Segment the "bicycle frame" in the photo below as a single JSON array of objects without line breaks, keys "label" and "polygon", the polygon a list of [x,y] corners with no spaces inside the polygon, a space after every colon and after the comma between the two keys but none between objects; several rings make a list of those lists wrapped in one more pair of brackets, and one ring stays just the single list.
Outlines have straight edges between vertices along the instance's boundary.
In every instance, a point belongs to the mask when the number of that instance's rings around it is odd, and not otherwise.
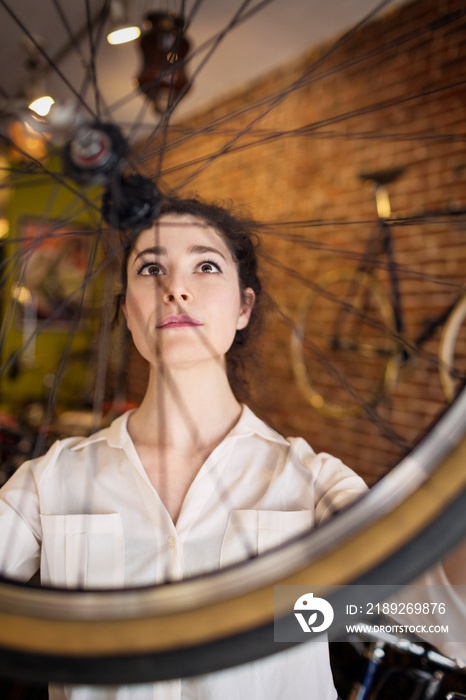
[{"label": "bicycle frame", "polygon": [[[413,353],[409,347],[413,346],[420,350],[434,335],[438,328],[444,325],[461,297],[462,291],[457,295],[448,307],[428,322],[422,332],[411,341],[402,342],[405,334],[405,323],[398,267],[395,257],[394,243],[392,233],[392,227],[397,225],[397,219],[392,217],[390,201],[387,185],[397,179],[405,171],[398,169],[382,172],[360,174],[361,179],[373,182],[377,216],[377,225],[373,233],[369,238],[360,264],[356,268],[359,273],[369,274],[373,275],[376,268],[376,258],[383,255],[386,257],[389,280],[389,296],[393,312],[394,325],[397,339],[400,343],[400,362],[402,366],[409,361]],[[344,322],[343,315],[347,312],[342,308],[334,328],[334,335],[332,339],[332,348],[345,349],[346,345],[339,340],[340,333]],[[350,286],[345,302],[350,301],[355,289]],[[438,216],[443,212],[437,212]]]}]

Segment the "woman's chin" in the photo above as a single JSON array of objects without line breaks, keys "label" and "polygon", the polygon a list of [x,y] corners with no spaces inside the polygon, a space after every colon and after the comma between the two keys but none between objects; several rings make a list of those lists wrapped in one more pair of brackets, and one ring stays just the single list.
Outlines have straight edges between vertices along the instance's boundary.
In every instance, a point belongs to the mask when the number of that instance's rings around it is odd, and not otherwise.
[{"label": "woman's chin", "polygon": [[205,348],[181,348],[180,347],[166,347],[161,351],[156,354],[152,353],[150,357],[145,357],[154,369],[159,372],[162,367],[174,370],[184,370],[198,368],[199,370],[208,368],[225,367],[225,359],[223,353],[217,353],[213,350],[208,350]]}]

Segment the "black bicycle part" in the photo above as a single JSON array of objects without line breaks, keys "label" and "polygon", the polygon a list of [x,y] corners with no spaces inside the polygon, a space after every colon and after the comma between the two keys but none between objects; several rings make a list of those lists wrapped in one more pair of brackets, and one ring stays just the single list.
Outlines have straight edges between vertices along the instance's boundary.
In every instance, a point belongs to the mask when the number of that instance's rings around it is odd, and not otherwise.
[{"label": "black bicycle part", "polygon": [[120,129],[115,125],[111,124],[93,123],[80,126],[74,135],[64,146],[62,156],[63,170],[65,175],[80,184],[108,184],[116,173],[121,172],[125,165],[128,151],[128,144]]},{"label": "black bicycle part", "polygon": [[153,181],[141,175],[120,175],[113,178],[104,193],[102,200],[102,215],[105,221],[114,228],[120,230],[137,232],[149,227],[157,216],[160,210],[161,193]]}]

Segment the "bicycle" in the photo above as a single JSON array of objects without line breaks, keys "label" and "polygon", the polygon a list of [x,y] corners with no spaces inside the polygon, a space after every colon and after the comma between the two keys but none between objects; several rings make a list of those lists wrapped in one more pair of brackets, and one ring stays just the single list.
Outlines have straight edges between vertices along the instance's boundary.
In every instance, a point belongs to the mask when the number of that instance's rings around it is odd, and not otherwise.
[{"label": "bicycle", "polygon": [[[402,567],[405,582],[459,541],[463,533],[452,525],[464,511],[464,478],[458,466],[464,458],[462,445],[464,400],[457,405],[414,456],[418,468],[412,470],[412,461],[404,463],[383,488],[311,537],[306,536],[285,549],[215,575],[156,588],[110,592],[43,590],[1,581],[1,671],[35,678],[97,682],[136,682],[189,675],[244,661],[276,650],[270,637],[273,606],[271,592],[279,571],[283,582],[321,579],[328,583],[383,579],[394,564]],[[327,69],[324,61],[333,57],[331,47],[276,94],[256,98],[247,110],[236,110],[240,125],[229,131],[228,116],[199,127],[167,129],[169,113],[156,129],[160,142],[128,158],[130,169],[146,177],[135,184],[146,185],[150,171],[145,160],[152,156],[158,181],[174,193],[187,186],[221,155],[232,156],[243,151],[249,138],[254,146],[313,132],[299,125],[292,133],[274,127],[260,128],[256,114],[264,115],[300,88],[307,89],[322,70],[322,77],[353,67],[348,58]],[[28,166],[10,168],[16,197],[13,209],[31,212],[38,204],[27,202],[26,184],[33,178],[47,180],[45,218],[64,222],[90,216],[97,234],[82,285],[77,287],[76,296],[102,272],[118,252],[115,246],[102,262],[96,260],[97,243],[113,234],[102,220],[96,193],[68,180],[59,167],[28,158]],[[182,161],[188,171],[179,176],[177,161],[167,164],[170,153],[207,134],[212,140],[212,149],[195,157],[183,153]],[[426,548],[429,534],[418,534],[433,520],[448,531],[448,537]],[[13,238],[3,270],[14,268],[21,255]],[[395,509],[395,495],[409,480],[412,499]],[[420,27],[422,37],[454,21],[451,17]],[[402,512],[408,516],[409,524],[401,534],[395,526]],[[117,187],[110,192],[118,210],[123,198]],[[415,35],[402,37],[391,48],[387,42],[386,51],[415,39]],[[106,382],[101,366],[96,386],[101,387]],[[458,446],[451,458],[444,458],[452,445]],[[100,114],[91,106],[95,117],[108,117],[109,110]],[[346,40],[358,38],[356,30],[347,34]],[[263,226],[264,238],[270,233],[270,223]],[[115,180],[118,187],[123,182],[117,169]],[[309,216],[303,215],[302,224],[310,227]],[[111,139],[116,132],[104,129],[103,133]],[[6,314],[5,334],[12,319]],[[217,148],[216,139],[225,137],[225,142]],[[89,75],[96,68],[91,56]],[[335,51],[346,44],[339,38]],[[427,498],[429,508],[418,506]],[[278,227],[284,229],[284,213]],[[99,346],[105,348],[105,334]],[[104,329],[110,324],[105,316]]]},{"label": "bicycle", "polygon": [[[451,402],[466,375],[459,370],[455,361],[455,347],[460,329],[466,315],[466,295],[461,290],[449,305],[425,323],[416,337],[412,339],[407,335],[403,299],[400,289],[400,269],[397,264],[392,229],[401,223],[392,215],[387,185],[396,181],[403,173],[403,168],[381,172],[361,173],[358,178],[373,185],[377,215],[376,225],[355,268],[340,268],[329,271],[315,281],[312,289],[302,296],[296,314],[296,325],[291,337],[291,350],[293,369],[299,387],[313,408],[328,416],[336,418],[353,417],[363,410],[364,406],[375,407],[389,395],[397,380],[399,373],[409,371],[409,367],[441,327],[442,331],[438,353],[438,369],[446,400]],[[306,343],[309,336],[334,368],[337,378],[334,384],[322,382],[318,371],[312,376],[312,364],[306,361]],[[458,226],[466,224],[466,211],[460,208],[453,211],[437,211],[413,215],[413,220],[456,220]],[[386,274],[388,290],[377,280],[377,273],[383,270]],[[368,387],[368,364],[372,370],[370,385]],[[363,378],[357,368],[364,362]],[[326,327],[318,332],[323,318]],[[345,377],[345,385],[337,379]],[[317,316],[317,325],[310,319]]]},{"label": "bicycle", "polygon": [[[389,634],[374,634],[370,640],[361,641],[356,635],[347,641],[357,655],[365,660],[364,670],[359,680],[353,683],[347,695],[347,700],[377,700],[393,696],[402,692],[404,696],[421,700],[443,700],[449,697],[456,697],[456,693],[447,693],[445,682],[450,674],[455,679],[456,687],[463,689],[466,682],[463,669],[453,661],[422,643],[422,640],[399,637]],[[400,681],[409,681],[400,687]]]}]

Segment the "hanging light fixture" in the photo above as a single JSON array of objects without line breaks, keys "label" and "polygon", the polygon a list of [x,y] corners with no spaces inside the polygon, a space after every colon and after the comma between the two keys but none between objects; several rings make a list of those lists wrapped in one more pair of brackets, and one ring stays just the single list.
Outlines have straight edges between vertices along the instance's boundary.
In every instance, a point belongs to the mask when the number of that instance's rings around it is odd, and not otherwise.
[{"label": "hanging light fixture", "polygon": [[116,45],[130,42],[138,38],[141,32],[139,27],[136,23],[132,21],[132,4],[131,0],[111,0],[109,13],[111,28],[107,36],[108,43],[112,45]]},{"label": "hanging light fixture", "polygon": [[55,100],[49,95],[46,88],[45,69],[37,45],[43,45],[43,41],[39,36],[33,41],[29,39],[22,42],[27,57],[25,63],[28,73],[26,82],[18,96],[14,101],[15,105],[12,116],[13,117],[8,126],[8,132],[11,143],[9,157],[15,161],[30,158],[41,160],[47,156],[48,136],[46,132],[46,118]]},{"label": "hanging light fixture", "polygon": [[38,35],[33,38],[25,38],[22,43],[23,48],[26,54],[25,66],[28,72],[27,81],[22,94],[29,108],[38,115],[45,118],[55,100],[48,94],[46,87],[45,72],[45,67],[43,63],[39,47],[44,47],[44,40]]},{"label": "hanging light fixture", "polygon": [[147,16],[143,26],[144,30],[140,43],[143,54],[144,65],[140,74],[137,79],[139,88],[153,102],[156,112],[163,114],[187,91],[188,80],[184,67],[184,60],[190,48],[189,42],[183,33],[184,19],[179,15],[169,12],[154,12]]},{"label": "hanging light fixture", "polygon": [[47,116],[51,108],[54,103],[54,99],[49,95],[48,96],[45,81],[45,77],[39,68],[35,68],[31,73],[29,81],[26,90],[26,95],[29,109],[31,110],[41,117]]},{"label": "hanging light fixture", "polygon": [[55,103],[52,97],[47,95],[43,95],[38,98],[32,101],[29,105],[29,109],[30,109],[40,116],[44,117],[49,113],[51,106]]},{"label": "hanging light fixture", "polygon": [[25,96],[29,109],[44,118],[49,112],[51,107],[54,103],[54,99],[49,95],[46,86],[44,67],[40,63],[38,52],[34,47],[28,47],[28,57],[26,62],[26,66],[28,70],[28,77],[25,89]]}]

